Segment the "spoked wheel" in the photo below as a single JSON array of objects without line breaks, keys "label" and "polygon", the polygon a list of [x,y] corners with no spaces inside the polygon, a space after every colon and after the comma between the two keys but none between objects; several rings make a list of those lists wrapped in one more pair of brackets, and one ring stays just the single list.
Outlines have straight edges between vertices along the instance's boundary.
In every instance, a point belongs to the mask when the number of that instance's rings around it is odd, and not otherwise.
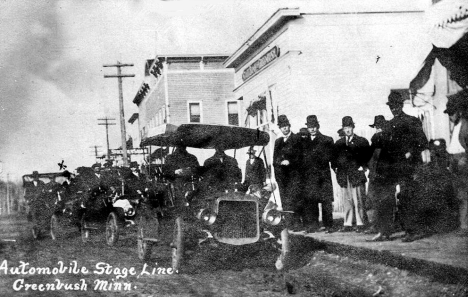
[{"label": "spoked wheel", "polygon": [[275,264],[277,270],[283,270],[287,269],[290,261],[290,250],[289,233],[287,228],[285,228],[281,231],[280,240],[280,244],[281,252]]},{"label": "spoked wheel", "polygon": [[183,219],[181,216],[177,216],[174,222],[174,227],[172,241],[171,245],[172,253],[172,267],[173,271],[178,272],[179,269],[182,261],[184,250],[184,224]]},{"label": "spoked wheel", "polygon": [[37,226],[33,226],[31,232],[32,230],[32,235],[35,240],[38,240],[40,237],[40,230]]},{"label": "spoked wheel", "polygon": [[50,233],[52,240],[56,240],[62,237],[63,237],[63,233],[61,229],[62,226],[60,226],[58,217],[55,213],[54,215],[52,215],[50,222]]},{"label": "spoked wheel", "polygon": [[86,222],[85,215],[83,215],[81,221],[81,237],[83,242],[88,242],[90,239],[89,223]]},{"label": "spoked wheel", "polygon": [[153,245],[156,244],[159,238],[159,221],[157,218],[153,221],[151,221],[146,218],[142,216],[138,222],[137,241],[138,256],[140,260],[144,260],[145,261],[150,259]]},{"label": "spoked wheel", "polygon": [[108,217],[107,219],[106,228],[106,241],[109,246],[114,246],[115,244],[118,240],[119,236],[120,228],[117,215],[115,212],[111,212]]}]

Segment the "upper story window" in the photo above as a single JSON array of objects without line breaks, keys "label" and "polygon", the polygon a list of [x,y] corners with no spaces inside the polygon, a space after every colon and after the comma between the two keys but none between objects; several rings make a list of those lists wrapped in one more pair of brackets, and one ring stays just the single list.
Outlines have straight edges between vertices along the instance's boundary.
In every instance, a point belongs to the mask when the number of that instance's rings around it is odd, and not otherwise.
[{"label": "upper story window", "polygon": [[228,124],[231,125],[239,126],[239,117],[238,102],[236,101],[229,101],[227,102]]},{"label": "upper story window", "polygon": [[189,121],[191,123],[201,123],[201,102],[188,102]]}]

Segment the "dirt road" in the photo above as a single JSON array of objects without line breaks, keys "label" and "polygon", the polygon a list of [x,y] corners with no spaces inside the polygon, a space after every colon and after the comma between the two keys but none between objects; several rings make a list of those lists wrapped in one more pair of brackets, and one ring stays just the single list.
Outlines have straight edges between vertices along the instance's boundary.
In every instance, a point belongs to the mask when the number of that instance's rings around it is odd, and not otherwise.
[{"label": "dirt road", "polygon": [[[277,273],[273,265],[277,255],[275,250],[265,245],[254,245],[238,248],[227,246],[205,247],[189,254],[182,273],[173,273],[170,269],[170,249],[166,246],[159,247],[154,250],[150,261],[143,263],[138,259],[136,251],[136,237],[130,236],[123,238],[113,247],[106,246],[103,234],[96,234],[91,242],[83,243],[78,232],[70,232],[63,240],[55,241],[46,237],[38,241],[33,240],[29,233],[23,233],[18,242],[2,244],[0,252],[0,296],[287,296],[291,292],[301,296],[466,296],[467,288],[460,285],[436,283],[411,273],[382,265],[327,254],[314,248],[301,237],[293,237],[293,250],[296,256],[294,268],[286,274]],[[289,289],[285,286],[285,280],[290,284]]]}]

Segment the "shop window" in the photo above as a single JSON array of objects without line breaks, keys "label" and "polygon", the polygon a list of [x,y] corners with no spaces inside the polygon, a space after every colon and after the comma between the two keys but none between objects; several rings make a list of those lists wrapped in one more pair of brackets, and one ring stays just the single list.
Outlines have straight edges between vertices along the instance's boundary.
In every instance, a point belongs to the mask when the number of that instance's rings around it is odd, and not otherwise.
[{"label": "shop window", "polygon": [[237,101],[229,101],[227,102],[228,120],[228,124],[231,125],[239,126],[239,116],[238,105]]},{"label": "shop window", "polygon": [[200,102],[190,102],[188,103],[189,115],[189,122],[192,123],[201,123],[201,106]]}]

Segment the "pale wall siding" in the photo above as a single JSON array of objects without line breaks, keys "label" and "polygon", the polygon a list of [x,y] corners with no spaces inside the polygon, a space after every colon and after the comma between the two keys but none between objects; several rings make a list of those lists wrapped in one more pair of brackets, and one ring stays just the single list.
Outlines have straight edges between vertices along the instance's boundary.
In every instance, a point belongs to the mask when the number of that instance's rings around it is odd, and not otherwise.
[{"label": "pale wall siding", "polygon": [[[245,107],[271,86],[275,86],[275,100],[279,114],[286,114],[290,120],[294,133],[304,126],[307,115],[316,114],[320,121],[322,133],[337,139],[342,117],[346,115],[352,116],[356,123],[355,133],[370,139],[374,131],[368,125],[373,123],[374,115],[383,114],[389,120],[392,116],[386,104],[389,90],[406,88],[419,69],[421,63],[430,49],[423,30],[423,13],[378,13],[380,14],[340,15],[305,15],[301,18],[289,22],[284,31],[271,37],[261,49],[239,69],[236,69],[236,85],[235,98],[243,96]],[[260,72],[250,81],[243,84],[241,76],[244,69],[275,45],[280,46],[282,57]],[[335,210],[342,211],[340,192],[335,180]],[[271,145],[276,138],[273,132]],[[377,56],[381,57],[377,63]],[[272,145],[267,149],[272,150]]]},{"label": "pale wall siding", "polygon": [[205,72],[201,71],[191,72],[168,72],[168,90],[171,119],[171,123],[176,125],[188,122],[187,101],[202,101],[203,115],[203,123],[208,123],[225,124],[227,121],[226,100],[230,99],[234,99],[232,91],[234,87],[233,73],[224,71],[220,72]]},{"label": "pale wall siding", "polygon": [[146,116],[144,120],[143,122],[142,120],[143,125],[149,126],[148,125],[151,120],[165,104],[165,86],[163,80],[161,80],[158,84],[152,87],[155,90],[147,96],[147,100],[145,108]]},{"label": "pale wall siding", "polygon": [[[372,123],[375,115],[382,114],[388,118],[392,117],[386,103],[391,88],[407,88],[411,80],[417,72],[421,63],[430,49],[423,38],[423,13],[389,13],[384,14],[344,15],[328,16],[306,15],[301,19],[293,21],[290,26],[291,46],[303,53],[296,57],[297,62],[293,64],[293,80],[295,84],[297,100],[301,102],[302,108],[295,116],[300,118],[299,122],[303,122],[307,114],[316,114],[319,118],[323,132],[337,138],[336,131],[340,128],[342,116],[351,115],[356,123],[356,132],[364,136],[371,136],[373,131],[367,126]],[[377,63],[377,56],[381,57]]]}]

